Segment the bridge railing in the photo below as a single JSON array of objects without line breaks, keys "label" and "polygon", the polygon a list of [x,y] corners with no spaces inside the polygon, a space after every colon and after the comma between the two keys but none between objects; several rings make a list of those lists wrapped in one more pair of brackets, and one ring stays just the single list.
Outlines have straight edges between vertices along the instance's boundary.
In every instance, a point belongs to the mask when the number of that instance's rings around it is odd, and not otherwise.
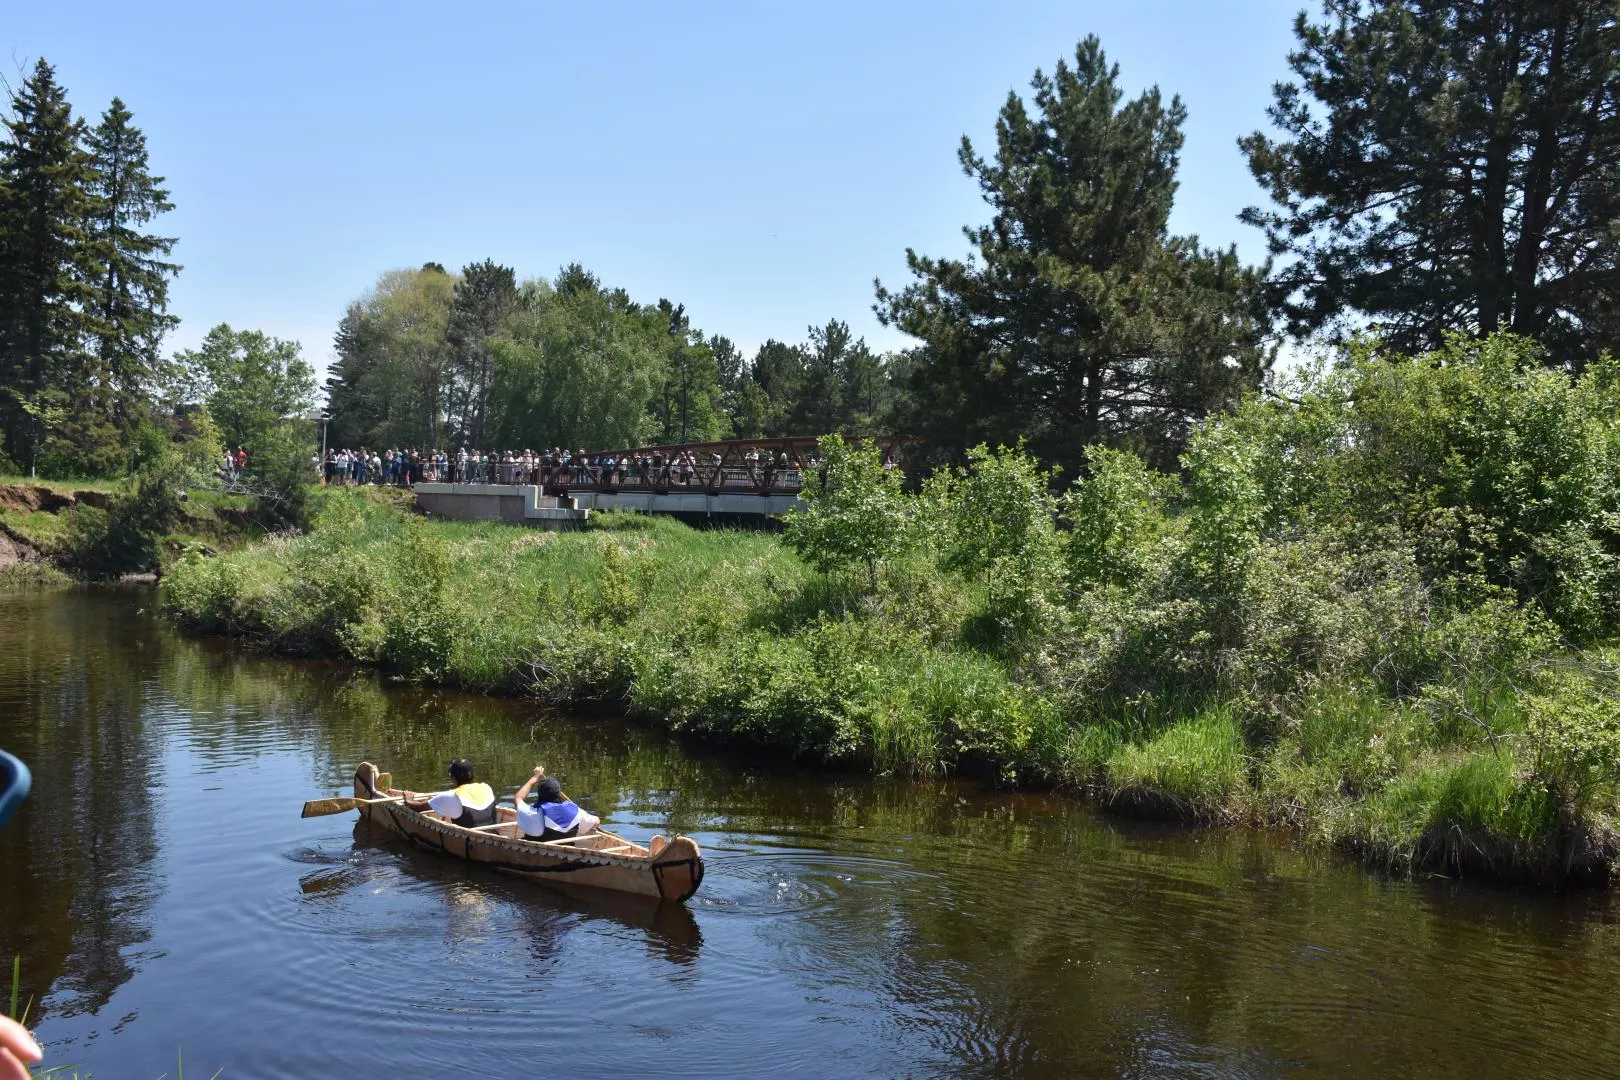
[{"label": "bridge railing", "polygon": [[[456,483],[534,484],[552,495],[565,495],[572,491],[615,491],[638,492],[702,491],[713,493],[796,494],[802,489],[805,475],[818,466],[816,437],[787,437],[597,451],[567,464],[550,465],[505,461],[466,465],[453,460],[446,469],[428,471],[434,481]],[[886,462],[898,466],[904,439],[888,436],[862,436],[851,441],[878,443]]]},{"label": "bridge railing", "polygon": [[803,487],[803,469],[790,466],[762,465],[740,467],[708,464],[675,463],[656,466],[630,464],[598,465],[590,463],[553,466],[527,466],[511,463],[498,463],[468,469],[465,476],[459,466],[436,478],[443,483],[531,484],[544,488],[547,494],[562,494],[572,491],[620,491],[662,493],[672,491],[697,491],[769,494],[797,494]]}]

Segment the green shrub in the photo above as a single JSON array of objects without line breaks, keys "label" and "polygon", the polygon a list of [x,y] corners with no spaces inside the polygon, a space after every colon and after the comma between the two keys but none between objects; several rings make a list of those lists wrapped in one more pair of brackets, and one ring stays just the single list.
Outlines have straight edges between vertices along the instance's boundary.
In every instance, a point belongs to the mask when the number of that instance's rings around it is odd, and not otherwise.
[{"label": "green shrub", "polygon": [[159,541],[179,523],[185,477],[184,464],[176,457],[163,452],[135,477],[129,490],[116,494],[105,511],[86,505],[72,509],[67,534],[57,557],[65,566],[86,577],[102,579],[156,569],[160,560]]},{"label": "green shrub", "polygon": [[1166,512],[1179,490],[1174,478],[1157,473],[1132,453],[1095,445],[1086,449],[1087,472],[1071,489],[1061,505],[1070,527],[1066,551],[1071,584],[1076,588],[1111,586],[1126,590],[1139,590],[1163,573],[1169,552],[1164,541],[1173,528]]},{"label": "green shrub", "polygon": [[901,492],[903,474],[897,469],[885,467],[877,444],[851,445],[835,434],[821,437],[817,447],[824,465],[807,473],[801,497],[807,507],[785,514],[784,541],[823,574],[864,569],[870,587],[876,589],[879,568],[887,561],[904,553],[912,542],[910,501]]},{"label": "green shrub", "polygon": [[1473,577],[1512,592],[1520,601],[1536,605],[1567,634],[1588,641],[1616,627],[1620,606],[1604,601],[1620,588],[1620,432],[1620,380],[1611,357],[1575,376],[1544,364],[1541,347],[1523,338],[1497,334],[1482,341],[1459,335],[1434,354],[1413,358],[1382,354],[1371,343],[1357,348],[1346,366],[1303,371],[1283,393],[1298,405],[1275,399],[1250,401],[1226,426],[1251,449],[1271,521],[1392,528],[1411,539],[1427,580]]},{"label": "green shrub", "polygon": [[1250,553],[1232,617],[1232,650],[1219,665],[1223,692],[1256,700],[1307,690],[1323,680],[1359,680],[1383,666],[1391,652],[1390,629],[1423,625],[1431,615],[1432,598],[1408,552],[1397,543],[1363,547],[1336,532],[1326,529],[1298,538],[1279,539]]},{"label": "green shrub", "polygon": [[1049,491],[1057,470],[1044,470],[1021,448],[1000,447],[993,451],[982,444],[967,451],[967,466],[939,471],[927,482],[925,497],[929,526],[944,567],[977,578],[985,587],[986,607],[981,624],[987,644],[1016,657],[1039,649],[1064,621],[1061,601],[1066,591],[1062,543],[1055,525],[1057,503]]},{"label": "green shrub", "polygon": [[1582,672],[1564,671],[1551,678],[1543,691],[1526,697],[1528,719],[1524,737],[1532,762],[1532,775],[1556,801],[1565,820],[1575,822],[1586,816],[1600,799],[1612,807],[1620,775],[1620,697],[1611,678],[1601,679]]}]

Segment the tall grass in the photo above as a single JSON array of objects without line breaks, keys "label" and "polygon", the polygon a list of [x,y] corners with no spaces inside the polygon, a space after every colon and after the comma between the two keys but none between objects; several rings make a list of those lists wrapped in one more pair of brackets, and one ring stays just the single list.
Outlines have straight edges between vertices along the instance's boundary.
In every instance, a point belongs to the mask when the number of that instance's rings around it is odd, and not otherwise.
[{"label": "tall grass", "polygon": [[670,519],[628,514],[600,514],[586,531],[550,534],[488,523],[422,522],[362,497],[326,497],[311,535],[271,537],[260,545],[216,559],[186,559],[164,582],[164,605],[178,620],[197,631],[234,634],[285,652],[343,655],[426,681],[557,700],[607,702],[700,736],[755,742],[898,773],[929,775],[970,760],[998,769],[1049,771],[1031,737],[1031,722],[1053,709],[1036,688],[1017,684],[1004,664],[941,637],[940,623],[960,619],[958,595],[935,588],[931,597],[876,597],[817,577],[773,536],[756,532],[696,531]]},{"label": "tall grass", "polygon": [[1168,808],[1184,816],[1225,813],[1233,798],[1246,787],[1247,754],[1240,730],[1228,706],[1215,706],[1175,724],[1144,742],[1122,745],[1109,757],[1106,770],[1118,796],[1128,804]]},{"label": "tall grass", "polygon": [[[1184,632],[1185,606],[1121,611],[1117,633],[1062,637],[1012,656],[977,642],[990,600],[984,588],[916,556],[886,566],[876,591],[861,579],[814,573],[772,534],[688,529],[672,519],[605,513],[580,532],[546,533],[491,523],[427,522],[365,495],[323,492],[311,534],[275,537],[215,559],[187,558],[164,580],[164,606],[176,620],[196,631],[231,634],[283,652],[349,657],[422,681],[559,702],[595,702],[701,738],[771,747],[810,758],[916,777],[971,770],[1010,782],[1060,785],[1096,793],[1117,807],[1210,821],[1257,820],[1294,823],[1391,869],[1466,865],[1539,877],[1565,836],[1602,834],[1601,806],[1559,807],[1535,797],[1534,758],[1512,756],[1525,731],[1524,707],[1503,663],[1426,663],[1438,675],[1403,692],[1348,668],[1334,678],[1301,667],[1279,683],[1252,674],[1299,662],[1297,642],[1284,650],[1271,638],[1219,661],[1240,677],[1210,680],[1208,662],[1186,647],[1145,652],[1142,643]],[[1491,859],[1465,858],[1457,841],[1490,846]],[[1590,851],[1600,863],[1614,854],[1600,845]]]},{"label": "tall grass", "polygon": [[1560,862],[1558,806],[1545,787],[1527,779],[1506,751],[1434,763],[1412,774],[1400,777],[1352,809],[1343,841],[1393,870],[1434,865],[1457,872],[1478,869],[1494,872],[1510,867],[1556,879]]}]

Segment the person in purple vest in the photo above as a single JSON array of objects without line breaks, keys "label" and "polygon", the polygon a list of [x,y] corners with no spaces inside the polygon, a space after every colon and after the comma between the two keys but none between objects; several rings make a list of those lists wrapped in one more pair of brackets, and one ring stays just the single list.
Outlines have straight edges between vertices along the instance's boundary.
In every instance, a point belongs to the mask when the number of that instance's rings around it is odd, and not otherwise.
[{"label": "person in purple vest", "polygon": [[[521,830],[528,839],[540,842],[564,839],[590,833],[598,828],[600,819],[582,809],[564,795],[557,779],[545,777],[543,767],[537,766],[532,775],[520,788],[514,797],[517,820]],[[532,808],[527,800],[530,793],[538,785],[537,804]]]}]

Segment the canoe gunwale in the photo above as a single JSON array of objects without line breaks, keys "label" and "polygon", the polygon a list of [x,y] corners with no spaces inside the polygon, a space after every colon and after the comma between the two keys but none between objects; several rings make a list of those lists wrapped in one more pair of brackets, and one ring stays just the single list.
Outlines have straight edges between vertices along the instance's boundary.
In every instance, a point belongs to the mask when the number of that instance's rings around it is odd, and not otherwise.
[{"label": "canoe gunwale", "polygon": [[[497,847],[534,855],[546,859],[576,861],[578,857],[585,856],[607,865],[633,866],[656,865],[647,850],[603,829],[591,834],[610,837],[621,843],[640,848],[643,854],[606,854],[590,848],[566,846],[546,848],[533,841],[506,836],[490,831],[479,831],[446,821],[427,811],[421,811],[404,804],[378,804],[377,808],[393,816],[408,815],[419,825],[446,836],[461,836],[476,846]],[[387,795],[407,797],[418,794],[398,789],[386,789]],[[505,821],[501,825],[515,825],[515,821]]]}]

